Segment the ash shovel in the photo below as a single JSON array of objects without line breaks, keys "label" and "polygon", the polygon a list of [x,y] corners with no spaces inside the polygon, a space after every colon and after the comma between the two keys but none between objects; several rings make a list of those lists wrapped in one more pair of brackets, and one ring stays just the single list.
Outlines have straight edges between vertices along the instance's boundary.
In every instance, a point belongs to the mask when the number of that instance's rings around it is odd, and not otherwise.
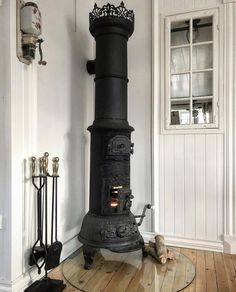
[{"label": "ash shovel", "polygon": [[[53,159],[53,169],[52,180],[53,178],[52,185],[52,202],[51,233],[51,244],[48,248],[47,251],[46,266],[46,270],[49,270],[56,267],[60,264],[60,259],[62,248],[62,244],[57,238],[57,210],[58,206],[57,201],[57,181],[58,175],[59,161],[59,157],[58,159],[57,157]],[[54,231],[54,225],[55,227],[55,234]],[[55,222],[54,224],[54,220],[55,218]]]},{"label": "ash shovel", "polygon": [[[42,211],[43,207],[42,200],[42,190],[45,184],[45,178],[43,174],[42,163],[41,159],[40,162],[40,174],[39,176],[35,176],[35,166],[36,158],[32,156],[32,181],[34,186],[37,190],[37,226],[38,224],[37,231],[38,235],[35,243],[32,248],[29,260],[29,265],[31,266],[35,265],[37,266],[39,275],[41,272],[41,270],[45,262],[46,255],[47,253],[45,244],[43,243],[42,216]],[[38,186],[35,182],[35,181],[38,177],[40,182]],[[43,259],[42,263],[40,264],[37,262],[42,259]]]}]

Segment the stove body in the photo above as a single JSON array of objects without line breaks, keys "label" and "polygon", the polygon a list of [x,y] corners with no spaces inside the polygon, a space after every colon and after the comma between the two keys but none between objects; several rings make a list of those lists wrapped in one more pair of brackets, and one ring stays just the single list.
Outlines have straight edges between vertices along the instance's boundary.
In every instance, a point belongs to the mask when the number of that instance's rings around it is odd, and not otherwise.
[{"label": "stove body", "polygon": [[99,9],[95,4],[94,10],[90,14],[90,31],[96,41],[96,60],[88,62],[88,72],[95,75],[95,119],[92,126],[88,128],[91,134],[91,153],[90,176],[90,201],[89,212],[85,215],[78,238],[83,244],[83,249],[85,260],[85,268],[90,269],[94,255],[99,248],[105,248],[115,252],[125,252],[137,250],[142,248],[144,244],[143,239],[139,232],[136,220],[130,209],[131,208],[133,196],[130,187],[130,157],[133,152],[133,145],[131,142],[131,133],[134,129],[129,124],[127,120],[127,86],[128,82],[127,73],[127,43],[134,30],[134,16],[133,11],[128,11],[122,2],[118,7],[108,4]]}]

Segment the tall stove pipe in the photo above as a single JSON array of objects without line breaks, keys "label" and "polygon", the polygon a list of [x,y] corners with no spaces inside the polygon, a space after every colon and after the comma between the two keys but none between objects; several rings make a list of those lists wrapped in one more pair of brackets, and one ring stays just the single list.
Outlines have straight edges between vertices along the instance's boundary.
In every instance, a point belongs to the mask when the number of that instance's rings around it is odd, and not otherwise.
[{"label": "tall stove pipe", "polygon": [[89,74],[95,74],[95,119],[92,126],[87,129],[91,132],[91,153],[90,176],[90,201],[89,212],[85,215],[79,235],[79,241],[83,243],[83,249],[85,261],[85,268],[89,270],[93,261],[93,256],[99,248],[106,248],[116,252],[126,252],[136,250],[142,248],[144,244],[143,239],[139,232],[137,223],[134,216],[130,211],[132,195],[130,187],[130,156],[133,151],[133,145],[130,140],[133,129],[129,124],[127,120],[127,42],[134,30],[134,16],[133,11],[127,11],[123,2],[117,7],[108,3],[99,9],[95,3],[94,9],[90,14],[90,31],[96,41],[96,60],[88,62],[87,66]]}]

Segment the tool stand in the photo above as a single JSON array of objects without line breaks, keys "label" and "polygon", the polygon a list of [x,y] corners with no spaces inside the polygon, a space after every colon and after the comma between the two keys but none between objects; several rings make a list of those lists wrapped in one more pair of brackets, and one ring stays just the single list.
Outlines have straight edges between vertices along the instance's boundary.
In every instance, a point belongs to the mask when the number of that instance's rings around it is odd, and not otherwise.
[{"label": "tool stand", "polygon": [[[61,280],[52,279],[48,277],[48,271],[56,267],[60,264],[60,258],[62,247],[62,243],[57,240],[57,183],[59,164],[59,157],[53,158],[52,163],[53,172],[51,176],[48,171],[48,158],[49,154],[45,152],[43,157],[39,157],[39,175],[36,175],[36,158],[32,156],[32,182],[37,191],[37,231],[38,237],[32,248],[29,263],[30,266],[36,266],[38,270],[38,274],[41,274],[41,270],[44,266],[45,276],[41,279],[31,284],[28,288],[23,291],[27,292],[58,292],[63,291],[66,286]],[[49,246],[47,237],[48,227],[48,179],[52,179],[52,197],[51,220],[51,243]],[[55,226],[55,232],[53,231]]]}]

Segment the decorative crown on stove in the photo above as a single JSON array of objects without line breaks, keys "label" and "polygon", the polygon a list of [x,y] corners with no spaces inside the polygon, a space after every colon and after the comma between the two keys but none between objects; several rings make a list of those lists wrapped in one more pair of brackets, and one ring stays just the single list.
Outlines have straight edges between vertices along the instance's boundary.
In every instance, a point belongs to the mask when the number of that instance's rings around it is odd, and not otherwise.
[{"label": "decorative crown on stove", "polygon": [[109,3],[103,6],[102,8],[98,7],[96,3],[95,3],[93,11],[89,13],[89,17],[90,25],[96,20],[103,17],[108,17],[121,18],[134,22],[134,14],[133,10],[127,10],[125,6],[123,1],[122,1],[119,6],[115,7],[114,5]]}]

